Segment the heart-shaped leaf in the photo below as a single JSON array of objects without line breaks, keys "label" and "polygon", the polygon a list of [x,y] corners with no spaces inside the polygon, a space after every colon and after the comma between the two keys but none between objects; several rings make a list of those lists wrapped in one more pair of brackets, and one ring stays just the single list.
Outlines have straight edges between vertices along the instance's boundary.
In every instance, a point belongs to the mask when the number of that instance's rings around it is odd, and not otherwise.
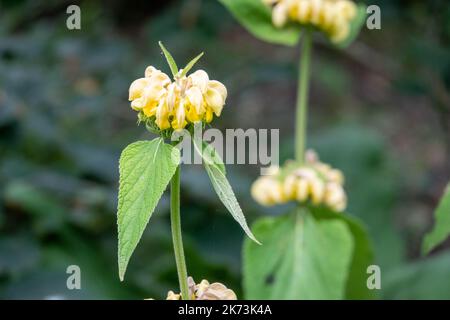
[{"label": "heart-shaped leaf", "polygon": [[341,299],[345,297],[347,279],[349,272],[354,244],[350,230],[346,223],[338,219],[328,220],[324,219],[318,220],[305,209],[298,209],[290,214],[260,219],[252,228],[255,234],[265,245],[259,247],[247,239],[244,245],[244,265],[243,269],[244,277],[244,288],[247,299]]}]

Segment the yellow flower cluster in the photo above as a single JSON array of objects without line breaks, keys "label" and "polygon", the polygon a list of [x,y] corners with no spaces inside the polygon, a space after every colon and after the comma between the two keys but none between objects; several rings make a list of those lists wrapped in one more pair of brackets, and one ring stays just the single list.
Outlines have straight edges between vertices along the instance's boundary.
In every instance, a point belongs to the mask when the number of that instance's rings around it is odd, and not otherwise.
[{"label": "yellow flower cluster", "polygon": [[173,83],[168,75],[150,65],[145,71],[145,77],[135,80],[131,85],[129,89],[129,99],[134,110],[141,112],[148,118],[154,117],[155,123],[160,130],[165,130],[171,128],[177,130],[182,129],[189,123],[193,123],[201,121],[208,123],[212,121],[214,113],[219,118],[227,96],[227,89],[223,84],[215,80],[210,80],[208,75],[204,70],[199,70],[188,76],[181,76],[182,70],[176,75]]},{"label": "yellow flower cluster", "polygon": [[[195,284],[195,283],[192,277],[188,277],[188,281],[189,291],[191,295],[191,300],[237,300],[236,294],[230,289],[229,289],[224,285],[220,283],[214,283],[210,284],[207,280],[202,280],[199,284]],[[166,300],[181,300],[181,294],[176,294],[172,291],[168,291],[168,295]]]},{"label": "yellow flower cluster", "polygon": [[356,5],[353,1],[347,0],[261,0],[267,4],[273,6],[272,13],[272,18],[273,24],[277,27],[283,27],[289,21],[296,22],[305,25],[310,25],[322,31],[335,43],[342,41],[349,35],[351,21],[356,17],[357,9]]},{"label": "yellow flower cluster", "polygon": [[285,169],[285,173],[277,167],[273,167],[269,175],[261,177],[254,182],[251,189],[252,196],[256,201],[262,205],[269,206],[285,203],[291,201],[296,201],[302,203],[309,202],[314,205],[324,205],[338,212],[343,211],[346,207],[347,200],[345,192],[343,188],[344,180],[342,172],[326,164],[319,161],[316,154],[312,151],[308,151],[305,164],[300,166],[291,166]]}]

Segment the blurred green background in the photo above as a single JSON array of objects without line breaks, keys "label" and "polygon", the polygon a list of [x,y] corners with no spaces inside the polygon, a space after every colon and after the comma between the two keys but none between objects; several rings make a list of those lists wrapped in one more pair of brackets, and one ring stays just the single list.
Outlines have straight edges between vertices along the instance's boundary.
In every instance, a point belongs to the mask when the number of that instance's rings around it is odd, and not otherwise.
[{"label": "blurred green background", "polygon": [[[0,299],[100,298],[165,298],[167,290],[178,288],[171,244],[167,195],[162,199],[132,259],[124,283],[119,282],[117,271],[116,199],[118,184],[118,160],[121,150],[132,141],[153,138],[143,127],[136,126],[136,114],[128,107],[127,94],[130,83],[141,75],[148,64],[169,72],[156,42],[162,40],[182,65],[203,50],[206,54],[197,65],[228,86],[229,97],[222,116],[214,125],[219,128],[280,128],[282,161],[292,156],[292,145],[298,49],[270,45],[256,40],[234,21],[228,12],[215,0],[157,1],[64,1],[0,0]],[[313,53],[309,145],[319,151],[321,159],[342,169],[347,177],[346,186],[350,198],[348,211],[364,221],[372,238],[382,273],[381,299],[450,298],[450,242],[444,243],[427,258],[420,255],[420,242],[433,223],[432,213],[450,177],[450,8],[448,1],[372,1],[365,3],[380,5],[382,14],[382,30],[363,30],[357,42],[343,52],[332,48],[318,38]],[[204,278],[225,283],[241,296],[240,271],[242,232],[215,195],[201,166],[184,166],[182,172],[182,217],[189,274],[199,281]],[[259,166],[227,166],[231,182],[249,220],[282,210],[261,208],[250,198],[249,187],[259,173]],[[66,267],[73,264],[80,265],[82,274],[82,290],[66,290]],[[81,6],[82,30],[66,29],[66,7],[74,3]]]}]

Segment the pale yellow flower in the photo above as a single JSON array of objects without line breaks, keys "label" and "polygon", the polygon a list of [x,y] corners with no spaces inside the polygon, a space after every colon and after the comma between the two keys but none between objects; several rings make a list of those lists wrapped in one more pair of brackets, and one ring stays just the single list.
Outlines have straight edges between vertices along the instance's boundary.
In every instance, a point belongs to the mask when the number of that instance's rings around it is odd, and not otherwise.
[{"label": "pale yellow flower", "polygon": [[252,196],[260,203],[266,206],[270,206],[276,204],[285,202],[285,196],[283,190],[283,185],[276,178],[269,176],[264,176],[257,180],[253,185],[251,189]]},{"label": "pale yellow flower", "polygon": [[275,27],[281,28],[286,25],[289,21],[312,26],[322,31],[334,42],[339,42],[343,40],[349,35],[351,22],[356,17],[357,7],[353,1],[349,0],[260,0],[264,3],[272,8],[272,21]]},{"label": "pale yellow flower", "polygon": [[333,168],[329,165],[321,162],[315,152],[308,150],[305,156],[305,164],[296,167],[290,164],[285,169],[276,167],[270,168],[269,171],[270,175],[261,177],[254,182],[251,188],[252,197],[261,205],[268,206],[294,201],[301,203],[309,203],[316,206],[324,205],[338,212],[345,210],[347,201],[344,189],[343,190],[344,177],[341,171]]},{"label": "pale yellow flower", "polygon": [[220,116],[227,97],[227,89],[223,84],[215,80],[210,80],[208,75],[204,70],[199,70],[188,76],[180,77],[182,69],[173,81],[163,72],[149,65],[145,71],[145,77],[136,80],[130,85],[129,92],[129,97],[132,109],[142,113],[146,117],[153,120],[158,128],[162,130],[170,129],[179,130],[184,128],[189,124],[203,121],[207,123],[211,122],[214,116]]},{"label": "pale yellow flower", "polygon": [[295,200],[296,200],[299,202],[303,202],[307,200],[308,196],[308,190],[309,188],[308,181],[304,179],[300,179],[300,180],[297,179],[295,196]]}]

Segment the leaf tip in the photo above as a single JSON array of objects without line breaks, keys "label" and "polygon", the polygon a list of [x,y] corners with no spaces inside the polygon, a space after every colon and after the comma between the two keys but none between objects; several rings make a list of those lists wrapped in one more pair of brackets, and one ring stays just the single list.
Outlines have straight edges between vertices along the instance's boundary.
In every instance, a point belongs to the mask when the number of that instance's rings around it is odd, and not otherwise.
[{"label": "leaf tip", "polygon": [[120,282],[123,282],[124,280],[125,270],[123,270],[123,268],[119,266],[119,278]]},{"label": "leaf tip", "polygon": [[257,244],[260,245],[262,245],[262,243],[258,241],[251,231],[250,231],[248,232],[247,233],[248,237]]},{"label": "leaf tip", "polygon": [[434,246],[431,246],[428,242],[427,237],[426,236],[425,238],[422,245],[421,252],[422,256],[426,256],[427,255],[433,250]]},{"label": "leaf tip", "polygon": [[120,260],[119,262],[118,269],[118,273],[120,282],[123,282],[124,281],[125,271],[126,273],[127,264],[123,265]]}]

